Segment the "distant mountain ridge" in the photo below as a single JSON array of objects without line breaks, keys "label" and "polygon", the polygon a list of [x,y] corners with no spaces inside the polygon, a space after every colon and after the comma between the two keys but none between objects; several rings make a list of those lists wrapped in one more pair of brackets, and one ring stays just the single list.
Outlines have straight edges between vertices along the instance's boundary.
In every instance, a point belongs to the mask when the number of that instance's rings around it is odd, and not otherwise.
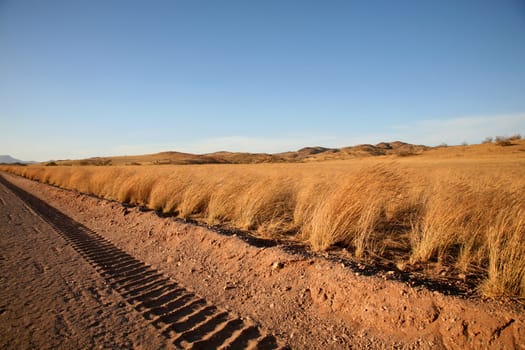
[{"label": "distant mountain ridge", "polygon": [[375,145],[367,144],[338,148],[328,148],[319,146],[302,148],[298,150],[271,154],[267,153],[256,153],[220,151],[206,154],[195,154],[172,151],[167,151],[153,154],[109,157],[98,157],[76,160],[56,160],[49,165],[143,165],[151,164],[155,165],[166,164],[243,164],[266,163],[304,162],[330,160],[336,160],[377,156],[411,156],[420,154],[432,147],[410,144],[398,141],[393,142],[382,142]]},{"label": "distant mountain ridge", "polygon": [[12,164],[16,163],[23,164],[32,164],[37,162],[31,161],[25,161],[14,158],[12,156],[8,155],[0,155],[0,164]]}]

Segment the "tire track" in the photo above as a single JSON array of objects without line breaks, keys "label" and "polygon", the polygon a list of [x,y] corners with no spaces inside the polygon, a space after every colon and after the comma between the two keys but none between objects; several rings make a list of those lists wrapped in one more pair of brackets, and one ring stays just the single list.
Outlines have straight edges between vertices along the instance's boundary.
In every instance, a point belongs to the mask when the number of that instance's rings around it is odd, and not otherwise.
[{"label": "tire track", "polygon": [[62,236],[84,259],[88,261],[107,282],[109,286],[118,292],[124,300],[142,314],[146,321],[151,323],[177,347],[192,349],[208,349],[212,348],[231,349],[253,348],[262,349],[275,349],[280,347],[275,337],[262,331],[254,324],[249,323],[209,303],[204,299],[182,287],[175,281],[115,246],[105,238],[70,218],[46,203],[9,182],[0,175],[0,182],[24,201],[36,213],[55,228],[58,234]]}]

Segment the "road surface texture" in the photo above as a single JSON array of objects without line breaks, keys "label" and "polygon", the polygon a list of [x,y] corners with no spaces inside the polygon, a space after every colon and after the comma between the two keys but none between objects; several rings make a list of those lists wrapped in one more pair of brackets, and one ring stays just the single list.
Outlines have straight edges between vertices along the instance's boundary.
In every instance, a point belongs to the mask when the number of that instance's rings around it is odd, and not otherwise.
[{"label": "road surface texture", "polygon": [[253,348],[272,349],[278,347],[275,337],[263,334],[255,324],[241,320],[182,287],[173,280],[118,248],[101,236],[35,197],[0,178],[0,265],[2,273],[0,283],[0,347],[4,349],[40,349],[123,348],[144,349],[177,348],[207,349],[216,348]]}]

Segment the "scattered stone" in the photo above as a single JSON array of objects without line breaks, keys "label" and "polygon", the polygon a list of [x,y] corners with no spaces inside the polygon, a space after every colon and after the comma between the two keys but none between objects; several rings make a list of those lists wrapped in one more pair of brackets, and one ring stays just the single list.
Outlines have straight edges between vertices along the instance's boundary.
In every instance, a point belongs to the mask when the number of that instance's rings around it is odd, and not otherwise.
[{"label": "scattered stone", "polygon": [[407,263],[402,261],[396,263],[396,268],[400,271],[405,271],[407,268]]},{"label": "scattered stone", "polygon": [[275,261],[272,265],[272,270],[282,269],[284,266],[284,264],[283,263],[279,261]]}]

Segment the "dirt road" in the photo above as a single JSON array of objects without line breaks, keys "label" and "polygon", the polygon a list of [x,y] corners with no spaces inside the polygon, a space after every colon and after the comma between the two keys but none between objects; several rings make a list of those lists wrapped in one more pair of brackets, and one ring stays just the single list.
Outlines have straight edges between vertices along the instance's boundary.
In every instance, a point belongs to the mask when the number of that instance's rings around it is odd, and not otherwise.
[{"label": "dirt road", "polygon": [[0,183],[0,265],[1,269],[0,292],[0,349],[52,349],[61,348],[65,349],[105,347],[132,348],[154,348],[167,346],[166,340],[156,332],[153,327],[145,325],[139,314],[133,311],[118,294],[114,292],[96,272],[53,228],[34,213],[27,205]]},{"label": "dirt road", "polygon": [[190,348],[199,349],[224,347],[239,348],[252,347],[272,349],[278,347],[275,337],[263,334],[255,324],[240,319],[214,306],[180,286],[175,281],[118,248],[101,236],[35,197],[0,178],[0,263],[2,274],[0,282],[0,347],[6,349],[47,349],[114,348],[155,349],[164,348]]}]

